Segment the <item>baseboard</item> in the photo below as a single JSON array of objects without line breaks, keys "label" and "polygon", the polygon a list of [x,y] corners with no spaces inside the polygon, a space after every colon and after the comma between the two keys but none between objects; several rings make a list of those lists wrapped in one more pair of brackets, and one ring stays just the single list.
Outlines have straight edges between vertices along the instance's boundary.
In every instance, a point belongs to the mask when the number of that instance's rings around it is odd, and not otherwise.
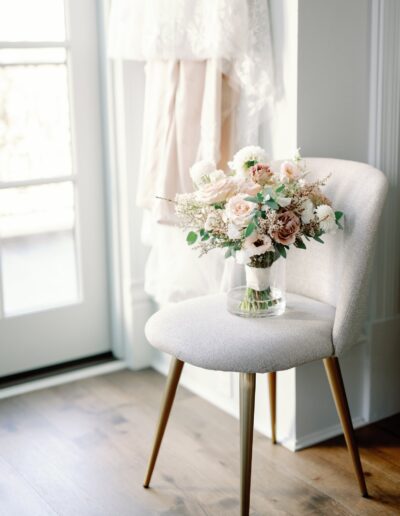
[{"label": "baseboard", "polygon": [[[297,439],[293,442],[291,441],[285,444],[285,446],[294,451],[298,451],[311,446],[332,438],[344,433],[339,422],[338,424],[307,434]],[[354,428],[359,428],[369,423],[362,417],[357,417],[353,419],[353,424]]]},{"label": "baseboard", "polygon": [[34,391],[51,387],[91,377],[102,375],[121,370],[126,368],[125,362],[118,360],[112,360],[110,362],[80,369],[40,379],[30,381],[20,384],[0,389],[0,399],[4,399],[10,397],[19,395]]}]

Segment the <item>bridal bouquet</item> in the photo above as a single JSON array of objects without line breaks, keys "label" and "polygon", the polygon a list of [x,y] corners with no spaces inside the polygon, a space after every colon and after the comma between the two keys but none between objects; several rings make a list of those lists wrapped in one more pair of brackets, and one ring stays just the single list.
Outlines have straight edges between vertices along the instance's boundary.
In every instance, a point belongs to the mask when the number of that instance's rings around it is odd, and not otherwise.
[{"label": "bridal bouquet", "polygon": [[239,150],[229,164],[230,174],[217,169],[214,163],[206,161],[196,162],[189,171],[195,187],[195,192],[175,196],[175,209],[182,226],[189,231],[187,235],[188,244],[199,250],[201,256],[215,248],[225,249],[225,257],[235,257],[238,263],[246,265],[247,285],[236,294],[237,304],[231,311],[241,315],[255,316],[276,315],[284,311],[284,289],[277,285],[273,273],[274,264],[285,258],[291,245],[306,250],[306,241],[313,240],[323,243],[322,236],[327,233],[334,233],[339,226],[343,213],[332,208],[331,202],[321,190],[328,178],[307,183],[307,166],[298,151],[292,160],[280,163],[269,162],[263,149],[254,145]]}]

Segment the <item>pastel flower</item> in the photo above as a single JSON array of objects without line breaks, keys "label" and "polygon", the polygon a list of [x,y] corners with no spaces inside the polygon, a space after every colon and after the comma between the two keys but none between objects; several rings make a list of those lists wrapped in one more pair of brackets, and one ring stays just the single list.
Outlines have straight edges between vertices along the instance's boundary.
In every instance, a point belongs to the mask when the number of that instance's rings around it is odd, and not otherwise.
[{"label": "pastel flower", "polygon": [[250,168],[248,174],[251,179],[256,183],[262,186],[275,184],[276,180],[276,176],[268,164],[262,163],[258,163]]},{"label": "pastel flower", "polygon": [[258,163],[267,161],[267,156],[265,150],[258,146],[248,146],[239,150],[234,156],[232,161],[228,163],[229,168],[234,171],[239,175],[247,177],[249,169],[254,165]]},{"label": "pastel flower", "polygon": [[257,256],[273,250],[273,246],[271,238],[267,235],[261,235],[255,232],[253,234],[246,238],[243,244],[243,248],[236,253],[236,258],[238,262],[242,264],[248,264],[253,256]]},{"label": "pastel flower", "polygon": [[193,164],[189,171],[192,180],[197,187],[209,181],[209,176],[216,171],[216,166],[214,162],[205,160],[197,162]]},{"label": "pastel flower", "polygon": [[229,198],[236,194],[237,190],[237,185],[233,178],[224,176],[224,178],[214,182],[210,182],[205,184],[202,184],[196,194],[197,199],[201,202],[208,204],[213,204],[217,203],[224,202]]},{"label": "pastel flower", "polygon": [[225,210],[225,215],[228,221],[232,223],[239,228],[243,228],[249,224],[252,218],[257,205],[252,202],[244,200],[248,195],[240,193],[229,199],[226,205]]},{"label": "pastel flower", "polygon": [[275,241],[281,244],[285,245],[289,245],[294,243],[297,235],[300,229],[300,219],[294,212],[290,211],[286,211],[278,215],[275,222],[279,225],[279,229],[273,231],[272,236]]},{"label": "pastel flower", "polygon": [[309,199],[305,199],[302,203],[300,207],[301,211],[301,220],[304,224],[308,224],[315,217],[314,210],[314,206],[311,200]]},{"label": "pastel flower", "polygon": [[227,234],[229,238],[234,240],[242,238],[241,237],[241,229],[236,226],[235,224],[231,223],[228,224],[228,229]]},{"label": "pastel flower", "polygon": [[335,214],[331,207],[328,205],[324,204],[317,207],[315,211],[321,230],[327,233],[335,233],[337,229]]},{"label": "pastel flower", "polygon": [[281,164],[280,171],[280,178],[282,182],[291,182],[294,180],[299,176],[301,172],[296,164],[290,161],[285,161]]},{"label": "pastel flower", "polygon": [[263,189],[262,188],[261,186],[250,179],[246,179],[242,178],[238,181],[238,188],[240,193],[244,193],[248,195],[249,196],[254,196]]}]

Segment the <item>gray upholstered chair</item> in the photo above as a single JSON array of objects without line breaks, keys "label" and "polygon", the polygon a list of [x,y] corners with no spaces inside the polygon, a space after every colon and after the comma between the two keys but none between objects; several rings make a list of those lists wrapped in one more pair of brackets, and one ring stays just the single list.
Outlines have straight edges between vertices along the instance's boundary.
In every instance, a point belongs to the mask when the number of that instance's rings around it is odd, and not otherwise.
[{"label": "gray upholstered chair", "polygon": [[366,164],[333,159],[311,158],[306,160],[312,178],[332,174],[325,191],[334,203],[335,208],[345,213],[344,231],[325,237],[326,244],[313,243],[307,251],[291,249],[287,261],[287,311],[277,318],[255,319],[240,318],[227,312],[224,295],[203,296],[165,307],[150,318],[146,327],[146,335],[151,345],[173,356],[159,422],[144,484],[148,488],[184,362],[203,368],[240,373],[241,489],[241,515],[247,515],[249,510],[256,373],[268,373],[272,414],[272,434],[275,441],[275,393],[276,371],[288,369],[316,360],[323,360],[326,371],[362,495],[367,497],[367,491],[338,360],[339,356],[357,341],[365,313],[369,274],[378,224],[387,190],[387,181],[382,172]]}]

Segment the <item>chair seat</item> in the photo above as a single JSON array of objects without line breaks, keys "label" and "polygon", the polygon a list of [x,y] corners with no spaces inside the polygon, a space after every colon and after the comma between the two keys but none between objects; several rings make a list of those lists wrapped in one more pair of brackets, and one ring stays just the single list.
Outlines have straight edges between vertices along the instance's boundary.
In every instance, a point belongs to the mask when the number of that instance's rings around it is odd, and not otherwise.
[{"label": "chair seat", "polygon": [[333,355],[332,332],[335,311],[334,307],[303,296],[288,293],[286,312],[281,316],[266,318],[244,318],[231,314],[227,311],[225,294],[204,296],[166,306],[151,317],[148,321],[145,329],[146,337],[153,346],[183,361],[205,369],[239,372],[261,373],[288,369],[312,361],[328,357]]}]

